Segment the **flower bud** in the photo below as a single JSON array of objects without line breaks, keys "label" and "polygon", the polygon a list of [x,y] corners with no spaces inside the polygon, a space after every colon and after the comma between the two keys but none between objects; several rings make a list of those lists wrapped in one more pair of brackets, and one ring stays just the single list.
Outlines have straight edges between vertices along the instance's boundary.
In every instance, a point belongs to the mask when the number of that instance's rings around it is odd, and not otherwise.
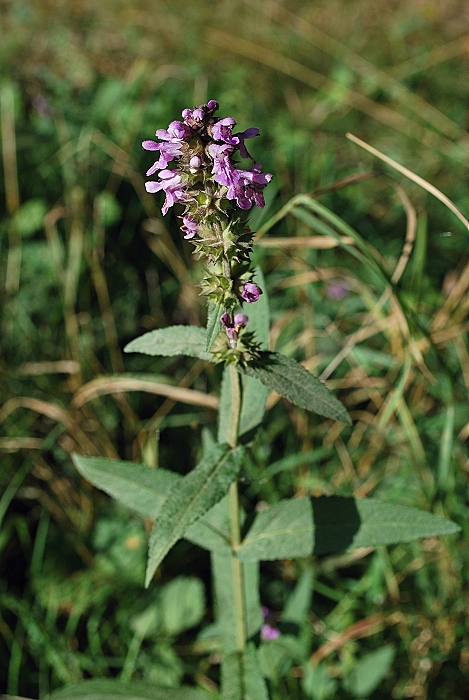
[{"label": "flower bud", "polygon": [[241,296],[246,302],[251,303],[256,302],[259,298],[262,293],[263,293],[256,283],[246,282],[241,292]]}]

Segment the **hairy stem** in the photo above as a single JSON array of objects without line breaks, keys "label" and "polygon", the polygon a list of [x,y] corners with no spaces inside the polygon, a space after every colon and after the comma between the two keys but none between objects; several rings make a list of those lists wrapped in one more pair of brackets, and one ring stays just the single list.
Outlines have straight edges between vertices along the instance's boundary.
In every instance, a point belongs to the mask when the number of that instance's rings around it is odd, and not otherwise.
[{"label": "hairy stem", "polygon": [[[243,652],[246,642],[246,611],[244,595],[243,574],[243,565],[236,555],[241,539],[239,512],[238,489],[237,480],[229,488],[229,508],[232,554],[232,567],[235,596],[234,602],[236,613],[236,641],[238,650]],[[240,377],[234,365],[230,365],[231,402],[229,443],[233,448],[237,444],[239,420],[241,404],[241,398]]]}]

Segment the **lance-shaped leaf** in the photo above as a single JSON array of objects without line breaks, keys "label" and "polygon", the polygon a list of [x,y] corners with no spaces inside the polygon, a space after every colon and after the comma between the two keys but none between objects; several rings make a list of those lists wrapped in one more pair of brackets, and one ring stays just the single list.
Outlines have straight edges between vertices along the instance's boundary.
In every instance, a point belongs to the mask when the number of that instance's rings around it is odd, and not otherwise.
[{"label": "lance-shaped leaf", "polygon": [[325,553],[364,547],[406,542],[424,537],[456,533],[460,528],[451,521],[417,509],[374,499],[332,496],[315,498],[300,498],[281,501],[260,512],[256,517],[238,552],[240,560],[268,560]]},{"label": "lance-shaped leaf", "polygon": [[314,569],[310,564],[303,572],[294,589],[288,598],[281,618],[282,622],[292,623],[300,627],[307,618],[307,615],[310,608],[312,592],[314,583]]},{"label": "lance-shaped leaf", "polygon": [[311,499],[315,529],[314,554],[320,554],[335,551],[405,542],[421,538],[455,533],[461,529],[454,522],[427,512],[398,504],[373,499],[332,496]]},{"label": "lance-shaped leaf", "polygon": [[[85,479],[143,517],[156,518],[172,486],[181,481],[183,477],[177,473],[162,469],[152,469],[142,464],[99,457],[86,457],[74,454],[72,458],[77,469]],[[211,509],[184,533],[184,538],[204,548],[214,551],[227,552],[230,548],[230,528],[225,501],[222,501]]]},{"label": "lance-shaped leaf", "polygon": [[220,330],[220,319],[223,312],[223,305],[220,303],[209,302],[208,307],[207,324],[205,338],[205,350],[208,354]]},{"label": "lance-shaped leaf", "polygon": [[252,643],[249,643],[243,652],[234,652],[225,655],[222,662],[221,675],[221,694],[222,700],[268,700],[268,694],[266,685],[259,666],[257,650]]},{"label": "lance-shaped leaf", "polygon": [[187,686],[174,689],[159,687],[152,683],[147,683],[140,681],[125,682],[114,679],[98,679],[94,680],[86,680],[54,692],[43,700],[173,700],[206,700],[209,696],[201,691]]},{"label": "lance-shaped leaf", "polygon": [[182,538],[189,527],[225,496],[231,483],[235,480],[241,466],[244,451],[242,447],[238,447],[232,450],[226,445],[218,445],[209,452],[193,470],[171,488],[166,499],[161,508],[155,521],[149,542],[149,556],[146,577],[146,586],[148,586],[156,569],[164,557],[178,539]]},{"label": "lance-shaped leaf", "polygon": [[313,547],[313,533],[314,527],[312,509],[308,498],[283,500],[258,513],[238,552],[238,556],[241,560],[258,561],[307,556],[311,554]]},{"label": "lance-shaped leaf", "polygon": [[179,474],[163,469],[153,469],[138,463],[121,461],[112,459],[87,457],[73,454],[72,458],[76,468],[83,477],[124,505],[130,508],[143,517],[155,518],[165,499],[167,494],[172,486],[182,478]]},{"label": "lance-shaped leaf", "polygon": [[194,326],[172,326],[165,328],[151,331],[133,340],[125,346],[124,351],[128,353],[135,352],[155,356],[172,356],[183,355],[211,361],[212,357],[205,349],[205,338],[206,334],[205,329]]},{"label": "lance-shaped leaf", "polygon": [[238,369],[241,373],[259,380],[265,385],[298,406],[323,416],[337,420],[350,425],[352,420],[341,402],[336,399],[323,383],[297,362],[279,353],[271,352],[263,352],[260,361],[254,365],[248,365],[243,368],[238,365]]},{"label": "lance-shaped leaf", "polygon": [[[240,436],[251,430],[260,424],[264,416],[267,397],[269,393],[269,389],[258,380],[244,374],[241,376],[242,382],[242,400],[240,417],[239,422],[238,435]],[[225,367],[222,379],[218,417],[218,443],[227,441],[229,437],[231,414],[231,376],[228,367]]]},{"label": "lance-shaped leaf", "polygon": [[225,496],[221,501],[205,513],[205,515],[190,526],[184,533],[184,538],[197,545],[210,551],[226,553],[231,550],[228,499]]},{"label": "lance-shaped leaf", "polygon": [[[237,649],[237,638],[236,629],[238,620],[236,610],[233,604],[236,596],[234,587],[233,564],[233,557],[231,553],[223,554],[212,552],[211,556],[212,570],[215,597],[216,617],[221,634],[223,650],[226,655]],[[261,605],[259,595],[259,565],[257,561],[247,561],[242,563],[243,597],[245,609],[246,633],[248,639],[258,632],[262,624]]]}]

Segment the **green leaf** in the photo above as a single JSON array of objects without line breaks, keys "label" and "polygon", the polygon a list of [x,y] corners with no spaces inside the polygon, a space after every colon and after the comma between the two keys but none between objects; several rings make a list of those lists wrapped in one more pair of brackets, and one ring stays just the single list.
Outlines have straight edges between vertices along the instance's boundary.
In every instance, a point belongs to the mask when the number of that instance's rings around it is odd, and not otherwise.
[{"label": "green leaf", "polygon": [[104,189],[95,199],[95,205],[97,208],[102,221],[105,226],[109,226],[119,220],[122,209],[115,196],[110,192]]},{"label": "green leaf", "polygon": [[223,306],[220,302],[214,303],[209,301],[208,305],[207,326],[205,336],[205,350],[208,354],[220,330],[220,320],[223,310]]},{"label": "green leaf", "polygon": [[217,440],[219,444],[226,443],[229,439],[231,411],[231,381],[229,367],[225,366],[222,377],[220,392],[218,419],[218,427]]},{"label": "green leaf", "polygon": [[337,420],[347,424],[351,424],[351,420],[344,406],[329,391],[323,383],[297,362],[279,353],[263,352],[260,362],[254,366],[248,365],[243,368],[238,364],[237,368],[241,373],[259,380],[266,386],[289,400],[296,405],[323,416]]},{"label": "green leaf", "polygon": [[[239,424],[239,436],[243,435],[258,426],[263,420],[266,402],[269,392],[269,388],[253,377],[245,375],[242,378],[242,403]],[[263,350],[268,350],[269,342],[270,318],[269,306],[264,277],[260,267],[256,267],[256,281],[264,292],[255,303],[249,305],[247,312],[249,319],[247,329],[255,333],[255,337]]]},{"label": "green leaf", "polygon": [[260,667],[264,676],[275,682],[281,677],[286,675],[291,667],[294,661],[303,663],[308,655],[303,645],[294,636],[281,634],[277,639],[261,643],[258,651]]},{"label": "green leaf", "polygon": [[[216,618],[219,625],[222,638],[223,651],[227,654],[235,651],[237,647],[236,630],[236,613],[233,603],[235,596],[232,557],[231,553],[226,555],[212,552],[211,558],[215,597]],[[243,562],[242,566],[244,597],[244,601],[246,613],[246,633],[248,640],[259,631],[262,622],[261,607],[259,596],[259,562]]]},{"label": "green leaf", "polygon": [[344,688],[356,698],[365,698],[377,688],[392,665],[395,654],[395,649],[391,646],[386,646],[364,656],[356,665],[351,673],[343,682]]},{"label": "green leaf", "polygon": [[[72,458],[77,469],[86,479],[124,505],[130,508],[143,517],[148,517],[154,520],[161,508],[172,486],[181,481],[181,475],[164,469],[152,469],[141,464],[104,458],[85,457],[74,454]],[[230,529],[227,513],[227,506],[221,502],[210,510],[184,533],[185,538],[201,547],[216,551],[226,551],[230,545]]]},{"label": "green leaf", "polygon": [[201,435],[202,449],[203,453],[206,453],[216,445],[216,441],[211,430],[207,426],[203,426],[202,429]]},{"label": "green leaf", "polygon": [[258,426],[263,420],[267,398],[270,392],[269,388],[256,379],[245,374],[242,378],[242,402],[239,425],[239,436],[243,435]]},{"label": "green leaf", "polygon": [[257,302],[249,304],[244,309],[249,319],[246,329],[255,333],[255,340],[260,343],[262,350],[268,350],[269,344],[270,318],[270,314],[268,298],[264,276],[261,269],[258,265],[255,269],[255,281],[263,291]]},{"label": "green leaf", "polygon": [[331,496],[311,499],[315,529],[314,553],[319,554],[362,547],[406,542],[425,537],[455,533],[461,529],[451,521],[423,511],[398,504],[372,499],[363,499],[348,497]]},{"label": "green leaf", "polygon": [[290,499],[281,501],[258,513],[239,550],[238,557],[242,560],[269,560],[318,554],[407,541],[430,536],[456,533],[460,528],[451,521],[420,510],[375,499],[361,499],[350,497],[331,496],[327,497]]},{"label": "green leaf", "polygon": [[165,328],[151,331],[133,340],[125,346],[124,351],[128,353],[135,352],[155,356],[171,356],[184,355],[205,360],[210,360],[212,356],[205,351],[205,329],[194,326],[172,326]]},{"label": "green leaf", "polygon": [[337,681],[330,677],[325,665],[321,665],[313,667],[309,662],[304,667],[304,674],[302,680],[302,688],[306,695],[313,700],[327,700],[333,696],[337,687]]},{"label": "green leaf", "polygon": [[222,700],[268,700],[268,694],[266,685],[261,673],[257,656],[257,652],[253,644],[248,644],[243,653],[239,652],[233,652],[224,656],[221,671]]},{"label": "green leaf", "polygon": [[22,205],[18,211],[12,216],[12,225],[24,237],[28,237],[32,235],[43,227],[43,221],[48,209],[46,203],[41,199],[30,199]]},{"label": "green leaf", "polygon": [[204,588],[202,582],[198,579],[194,577],[189,577],[179,576],[174,579],[164,586],[161,592],[161,601],[163,617],[163,628],[168,634],[176,635],[183,631],[195,626],[201,621],[205,613],[205,601]]},{"label": "green leaf", "polygon": [[281,619],[285,622],[292,622],[300,627],[307,617],[308,612],[311,604],[311,599],[314,577],[314,570],[312,566],[308,566],[303,572],[293,591],[288,599]]},{"label": "green leaf", "polygon": [[250,529],[242,543],[238,555],[241,560],[259,561],[306,556],[311,554],[313,546],[313,520],[311,506],[308,497],[295,499],[283,500],[258,513]]},{"label": "green leaf", "polygon": [[230,485],[236,478],[242,463],[244,451],[242,447],[238,447],[232,450],[226,445],[220,445],[211,450],[192,471],[170,489],[166,499],[161,508],[155,521],[149,542],[149,555],[145,585],[148,586],[157,568],[167,553],[178,539],[182,538],[189,527],[225,496]]},{"label": "green leaf", "polygon": [[180,475],[170,471],[161,469],[153,469],[138,463],[102,458],[84,457],[76,454],[72,454],[74,465],[83,477],[124,505],[130,508],[143,517],[155,518],[165,499],[167,494],[172,486],[181,479]]},{"label": "green leaf", "polygon": [[175,689],[167,689],[155,686],[155,684],[138,681],[126,682],[110,679],[100,679],[96,680],[86,680],[79,683],[54,692],[49,696],[47,696],[47,700],[118,700],[122,697],[122,700],[206,700],[209,696],[201,691],[190,687],[183,687]]},{"label": "green leaf", "polygon": [[[239,437],[254,428],[262,421],[265,411],[265,404],[269,393],[269,389],[257,380],[244,374],[242,377],[242,400],[238,433]],[[225,367],[222,378],[220,397],[220,403],[218,415],[218,442],[220,443],[228,441],[230,426],[231,396],[231,376],[228,367]]]},{"label": "green leaf", "polygon": [[205,513],[205,515],[190,526],[184,533],[184,538],[197,545],[210,551],[226,553],[230,550],[230,528],[228,504],[228,498],[224,497],[221,501]]}]

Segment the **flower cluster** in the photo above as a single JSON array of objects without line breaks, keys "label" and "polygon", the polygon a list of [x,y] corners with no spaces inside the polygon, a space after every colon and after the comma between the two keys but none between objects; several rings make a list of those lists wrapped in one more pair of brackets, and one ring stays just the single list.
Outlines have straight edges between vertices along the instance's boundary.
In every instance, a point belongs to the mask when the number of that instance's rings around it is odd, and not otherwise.
[{"label": "flower cluster", "polygon": [[[147,176],[158,175],[158,179],[147,181],[146,190],[152,193],[163,191],[166,197],[162,209],[164,215],[176,202],[184,205],[181,228],[185,239],[191,240],[198,255],[204,259],[206,273],[201,285],[204,294],[229,312],[238,304],[256,302],[262,291],[253,281],[253,273],[250,268],[250,254],[252,247],[252,233],[245,222],[246,212],[254,205],[265,207],[263,190],[273,176],[262,172],[262,165],[252,157],[247,148],[246,141],[259,135],[259,130],[253,127],[241,132],[232,133],[236,123],[232,117],[220,118],[213,116],[219,106],[215,99],[196,108],[182,110],[182,121],[174,121],[165,129],[156,130],[157,141],[149,140],[142,143],[144,149],[159,152],[159,157],[147,172]],[[252,162],[249,168],[243,169],[236,160],[237,155]]]},{"label": "flower cluster", "polygon": [[261,628],[261,639],[265,642],[274,640],[279,638],[280,634],[280,630],[272,625],[273,617],[270,610],[265,606],[261,606],[261,612],[264,619],[264,623]]},{"label": "flower cluster", "polygon": [[242,313],[237,313],[233,315],[225,311],[220,320],[225,333],[219,333],[211,349],[212,358],[217,362],[234,363],[244,367],[248,365],[253,366],[261,361],[262,354],[260,346],[255,337],[255,333],[245,330],[248,323],[248,317]]}]

